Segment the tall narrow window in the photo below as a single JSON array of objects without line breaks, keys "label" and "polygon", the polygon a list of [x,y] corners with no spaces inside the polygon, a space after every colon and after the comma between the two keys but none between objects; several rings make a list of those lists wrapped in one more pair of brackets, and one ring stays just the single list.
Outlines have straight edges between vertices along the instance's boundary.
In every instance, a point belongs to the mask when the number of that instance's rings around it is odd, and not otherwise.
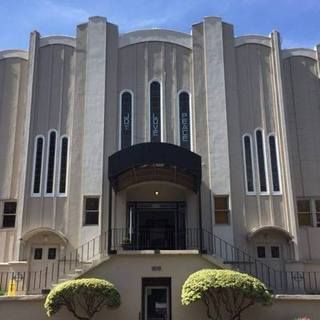
[{"label": "tall narrow window", "polygon": [[179,118],[180,124],[179,122],[180,134],[180,145],[185,148],[190,149],[191,149],[191,134],[190,107],[190,98],[188,93],[186,92],[181,92],[179,95]]},{"label": "tall narrow window", "polygon": [[256,140],[257,156],[259,173],[260,191],[262,192],[266,192],[268,191],[267,184],[267,179],[265,161],[265,155],[263,137],[262,130],[258,129],[257,131],[256,129]]},{"label": "tall narrow window", "polygon": [[61,141],[60,150],[60,166],[59,185],[59,193],[62,194],[66,194],[67,171],[68,155],[68,138],[66,137],[62,137]]},{"label": "tall narrow window", "polygon": [[279,175],[278,162],[277,149],[276,140],[274,135],[270,135],[269,138],[269,142],[270,160],[272,173],[273,191],[276,192],[280,192],[280,182]]},{"label": "tall narrow window", "polygon": [[55,164],[56,144],[56,138],[57,136],[55,131],[50,131],[49,134],[48,156],[47,161],[47,169],[46,190],[46,194],[53,194],[54,192],[54,178]]},{"label": "tall narrow window", "polygon": [[33,175],[32,195],[40,195],[41,191],[41,178],[42,176],[43,158],[44,143],[44,139],[41,135],[35,138],[34,154]]},{"label": "tall narrow window", "polygon": [[251,136],[247,135],[246,134],[243,138],[243,151],[244,157],[245,173],[246,189],[247,193],[251,193],[254,192],[254,173],[253,166],[252,151]]},{"label": "tall narrow window", "polygon": [[150,85],[150,138],[151,142],[161,142],[161,86],[159,82],[155,81],[152,81]]},{"label": "tall narrow window", "polygon": [[131,93],[126,91],[121,94],[121,149],[127,148],[127,147],[131,146],[132,142],[132,95]]}]

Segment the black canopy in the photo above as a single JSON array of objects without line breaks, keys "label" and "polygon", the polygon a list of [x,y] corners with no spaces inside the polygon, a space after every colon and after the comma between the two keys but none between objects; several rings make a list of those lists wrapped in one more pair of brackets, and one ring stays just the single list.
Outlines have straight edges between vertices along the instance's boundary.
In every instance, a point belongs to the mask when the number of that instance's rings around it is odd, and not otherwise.
[{"label": "black canopy", "polygon": [[109,157],[108,176],[112,185],[117,191],[129,185],[143,181],[160,180],[164,180],[173,182],[184,185],[196,191],[199,189],[201,182],[201,156],[186,149],[173,144],[153,142],[154,143],[145,143],[137,144],[119,151]]}]

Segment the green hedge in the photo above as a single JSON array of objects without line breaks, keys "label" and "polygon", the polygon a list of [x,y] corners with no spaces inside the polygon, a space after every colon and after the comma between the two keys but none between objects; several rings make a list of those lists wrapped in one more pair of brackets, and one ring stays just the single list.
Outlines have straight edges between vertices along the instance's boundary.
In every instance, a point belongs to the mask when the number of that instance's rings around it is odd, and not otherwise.
[{"label": "green hedge", "polygon": [[102,307],[107,307],[112,308],[120,306],[120,295],[114,285],[106,280],[90,278],[88,279],[77,279],[64,282],[58,285],[52,290],[51,290],[46,299],[44,307],[45,307],[48,316],[51,316],[58,312],[62,306],[64,306],[75,315],[77,307],[82,301],[82,305],[88,301],[91,302],[87,309],[88,320],[93,316],[93,314],[100,311]]},{"label": "green hedge", "polygon": [[231,289],[242,293],[249,298],[254,298],[258,301],[268,305],[271,301],[271,296],[264,284],[259,280],[247,274],[229,270],[204,269],[190,275],[184,284],[182,290],[182,304],[187,305],[202,298],[203,294],[209,289],[213,290],[216,289]]},{"label": "green hedge", "polygon": [[247,274],[229,270],[203,269],[190,275],[183,285],[181,299],[183,305],[188,305],[197,301],[201,301],[205,306],[208,319],[221,320],[240,320],[242,313],[256,303],[260,303],[264,305],[269,305],[272,301],[272,297],[263,283],[259,280]]}]

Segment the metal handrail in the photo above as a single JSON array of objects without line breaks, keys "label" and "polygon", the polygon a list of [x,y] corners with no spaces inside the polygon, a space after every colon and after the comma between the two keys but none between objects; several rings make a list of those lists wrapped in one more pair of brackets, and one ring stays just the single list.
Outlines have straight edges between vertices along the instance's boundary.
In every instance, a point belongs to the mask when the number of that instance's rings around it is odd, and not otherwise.
[{"label": "metal handrail", "polygon": [[[320,293],[320,272],[293,271],[277,270],[247,253],[243,250],[229,243],[211,232],[194,228],[188,228],[179,231],[163,228],[152,228],[129,234],[129,230],[125,228],[111,229],[111,252],[115,253],[120,250],[142,250],[149,249],[154,250],[163,249],[172,250],[176,249],[181,250],[195,249],[200,250],[200,243],[202,239],[203,251],[200,253],[219,257],[225,264],[229,264],[232,268],[249,274],[258,278],[263,281],[270,290],[276,293]],[[97,257],[107,255],[107,244],[108,238],[107,233],[103,233],[75,249],[70,249],[55,262],[51,262],[39,270],[34,271],[14,272],[0,272],[0,289],[6,290],[13,280],[18,292],[31,293],[37,293],[51,288],[53,284],[58,282],[65,278],[70,274],[74,277],[80,269],[84,270],[85,267]],[[164,234],[168,238],[165,240]]]}]

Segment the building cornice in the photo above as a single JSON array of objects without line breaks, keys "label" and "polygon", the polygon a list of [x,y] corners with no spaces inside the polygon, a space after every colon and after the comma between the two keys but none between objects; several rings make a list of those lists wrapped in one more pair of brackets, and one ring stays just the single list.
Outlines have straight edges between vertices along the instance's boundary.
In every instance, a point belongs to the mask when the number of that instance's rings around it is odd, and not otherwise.
[{"label": "building cornice", "polygon": [[40,47],[42,47],[50,45],[63,45],[73,47],[77,46],[76,45],[76,39],[73,37],[67,36],[55,35],[53,36],[49,36],[40,38]]},{"label": "building cornice", "polygon": [[271,48],[271,38],[266,36],[256,35],[245,35],[247,36],[243,36],[237,37],[235,39],[235,47],[237,47],[248,44],[253,44],[266,46]]},{"label": "building cornice", "polygon": [[190,49],[192,48],[192,39],[191,35],[184,33],[174,31],[170,30],[158,29],[151,29],[149,30],[140,30],[127,33],[120,35],[119,42],[119,48],[125,47],[131,45],[146,42],[163,42],[175,44]]},{"label": "building cornice", "polygon": [[25,60],[28,60],[28,52],[24,50],[14,49],[12,50],[8,50],[0,51],[0,60],[5,59],[13,58],[17,58]]},{"label": "building cornice", "polygon": [[306,57],[315,60],[317,60],[317,53],[315,50],[306,48],[295,48],[291,49],[286,49],[282,50],[282,56],[281,54],[282,59],[286,59],[292,57]]}]

